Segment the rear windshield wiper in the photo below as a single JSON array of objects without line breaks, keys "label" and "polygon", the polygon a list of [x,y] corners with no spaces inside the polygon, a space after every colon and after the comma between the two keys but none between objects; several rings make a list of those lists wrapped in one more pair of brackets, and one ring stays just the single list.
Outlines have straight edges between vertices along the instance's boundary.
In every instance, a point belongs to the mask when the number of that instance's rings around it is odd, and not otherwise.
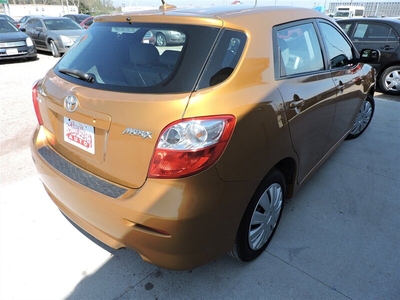
[{"label": "rear windshield wiper", "polygon": [[89,74],[79,70],[73,69],[59,69],[59,73],[60,71],[61,73],[76,77],[82,80],[92,83],[94,82],[94,78],[90,75]]}]

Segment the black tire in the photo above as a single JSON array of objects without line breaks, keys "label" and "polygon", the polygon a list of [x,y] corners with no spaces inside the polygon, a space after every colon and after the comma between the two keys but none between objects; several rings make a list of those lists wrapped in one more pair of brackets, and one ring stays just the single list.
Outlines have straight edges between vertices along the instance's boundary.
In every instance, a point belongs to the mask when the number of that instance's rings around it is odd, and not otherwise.
[{"label": "black tire", "polygon": [[57,58],[60,57],[60,54],[58,49],[54,41],[52,40],[50,40],[49,45],[50,43],[50,47],[53,57]]},{"label": "black tire", "polygon": [[167,45],[165,36],[163,36],[165,35],[161,33],[157,33],[156,36],[156,45],[159,46],[165,46]]},{"label": "black tire", "polygon": [[359,137],[366,129],[370,123],[372,119],[374,113],[375,105],[374,98],[370,95],[368,95],[366,99],[364,101],[357,116],[352,128],[350,132],[346,138],[346,140],[350,140]]},{"label": "black tire", "polygon": [[242,218],[238,231],[234,247],[229,254],[236,259],[246,262],[256,259],[266,248],[273,236],[279,223],[281,217],[285,195],[286,185],[284,176],[278,169],[272,169],[260,184],[253,196]]},{"label": "black tire", "polygon": [[387,68],[382,72],[380,77],[379,80],[379,85],[380,89],[383,93],[395,95],[400,95],[400,65],[396,66],[392,66]]}]

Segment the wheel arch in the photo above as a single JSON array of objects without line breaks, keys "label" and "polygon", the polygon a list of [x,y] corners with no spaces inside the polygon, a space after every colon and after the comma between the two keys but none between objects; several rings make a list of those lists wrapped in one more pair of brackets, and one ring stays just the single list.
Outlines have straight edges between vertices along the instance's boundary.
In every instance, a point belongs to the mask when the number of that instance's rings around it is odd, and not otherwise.
[{"label": "wheel arch", "polygon": [[[297,171],[297,164],[294,158],[290,157],[287,157],[276,163],[272,169],[278,169],[283,175],[285,179],[286,185],[286,198],[291,198],[293,197],[295,188],[294,189],[296,175]],[[267,176],[268,172],[266,175]]]},{"label": "wheel arch", "polygon": [[51,46],[50,45],[51,41],[54,41],[55,43],[55,39],[52,37],[47,37],[46,40],[46,44],[48,49],[51,50]]}]

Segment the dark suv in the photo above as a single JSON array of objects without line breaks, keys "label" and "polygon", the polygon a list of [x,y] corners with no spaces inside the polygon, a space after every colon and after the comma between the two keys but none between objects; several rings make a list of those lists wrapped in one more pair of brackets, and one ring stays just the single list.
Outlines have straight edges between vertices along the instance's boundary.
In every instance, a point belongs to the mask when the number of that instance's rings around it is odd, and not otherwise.
[{"label": "dark suv", "polygon": [[379,49],[381,53],[381,58],[378,64],[371,64],[377,70],[377,77],[378,85],[382,92],[395,95],[400,95],[400,20],[381,18],[374,19],[366,18],[339,19],[337,22],[348,35],[351,39],[358,51],[360,51],[365,48],[370,48]]}]

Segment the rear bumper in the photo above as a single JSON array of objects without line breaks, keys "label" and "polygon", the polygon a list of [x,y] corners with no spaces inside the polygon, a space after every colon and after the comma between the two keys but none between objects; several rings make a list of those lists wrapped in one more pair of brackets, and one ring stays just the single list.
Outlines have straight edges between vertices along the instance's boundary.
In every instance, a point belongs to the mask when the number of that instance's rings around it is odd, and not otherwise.
[{"label": "rear bumper", "polygon": [[[131,189],[107,182],[111,186],[123,189],[123,193],[106,195],[101,189],[97,190],[85,181],[79,181],[72,175],[61,170],[69,167],[65,166],[60,169],[44,155],[41,149],[46,148],[58,155],[46,142],[44,130],[41,126],[34,133],[31,143],[32,156],[44,186],[53,201],[65,215],[85,231],[109,246],[116,249],[124,247],[132,248],[140,254],[144,260],[165,268],[180,270],[193,268],[218,258],[230,250],[233,245],[242,214],[258,182],[230,183],[221,181],[214,168],[186,179],[174,180],[148,179],[140,189]],[[101,185],[102,179],[90,174]],[[88,173],[74,165],[80,172]]]}]

